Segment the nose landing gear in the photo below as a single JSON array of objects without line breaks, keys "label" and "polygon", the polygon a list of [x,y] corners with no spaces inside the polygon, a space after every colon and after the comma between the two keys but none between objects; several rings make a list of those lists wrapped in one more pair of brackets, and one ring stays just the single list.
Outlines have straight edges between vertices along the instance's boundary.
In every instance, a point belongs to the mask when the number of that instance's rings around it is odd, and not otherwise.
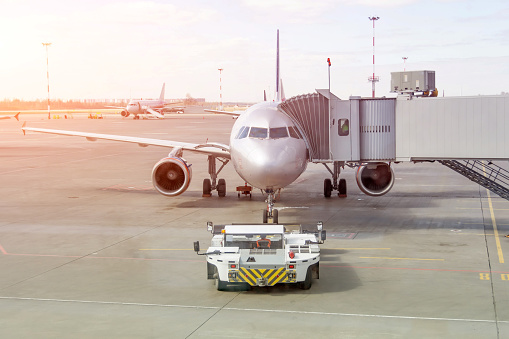
[{"label": "nose landing gear", "polygon": [[268,223],[268,219],[272,219],[272,223],[278,224],[278,210],[274,208],[275,198],[275,192],[271,190],[267,190],[266,192],[268,195],[266,201],[267,205],[267,209],[263,211],[263,215],[262,217],[263,223]]}]

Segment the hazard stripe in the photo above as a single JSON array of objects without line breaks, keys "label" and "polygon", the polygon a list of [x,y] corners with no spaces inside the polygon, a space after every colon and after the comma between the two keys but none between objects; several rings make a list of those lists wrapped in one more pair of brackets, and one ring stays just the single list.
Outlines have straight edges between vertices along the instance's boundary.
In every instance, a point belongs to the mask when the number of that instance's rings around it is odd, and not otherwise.
[{"label": "hazard stripe", "polygon": [[248,269],[241,267],[235,281],[240,282],[245,282],[253,286],[257,286],[257,279],[264,278],[267,282],[267,286],[272,286],[278,283],[289,281],[288,280],[285,267],[282,267],[278,269]]},{"label": "hazard stripe", "polygon": [[281,267],[281,268],[277,270],[273,270],[275,271],[268,280],[268,284],[271,286],[275,285],[276,284],[286,277],[285,267]]}]

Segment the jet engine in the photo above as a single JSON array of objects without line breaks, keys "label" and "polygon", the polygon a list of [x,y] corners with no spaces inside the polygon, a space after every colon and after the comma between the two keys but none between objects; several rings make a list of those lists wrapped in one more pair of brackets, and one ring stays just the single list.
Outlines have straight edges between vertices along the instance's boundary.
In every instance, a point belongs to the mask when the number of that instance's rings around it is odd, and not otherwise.
[{"label": "jet engine", "polygon": [[176,196],[186,191],[190,183],[192,175],[191,165],[188,165],[184,159],[177,157],[168,157],[160,160],[154,167],[152,173],[152,181],[154,186],[158,192],[166,196]]},{"label": "jet engine", "polygon": [[358,167],[356,178],[358,186],[363,193],[372,196],[381,196],[390,191],[394,183],[394,173],[390,165],[386,163],[369,163]]},{"label": "jet engine", "polygon": [[128,117],[130,114],[127,110],[124,110],[121,112],[121,116],[124,117]]}]

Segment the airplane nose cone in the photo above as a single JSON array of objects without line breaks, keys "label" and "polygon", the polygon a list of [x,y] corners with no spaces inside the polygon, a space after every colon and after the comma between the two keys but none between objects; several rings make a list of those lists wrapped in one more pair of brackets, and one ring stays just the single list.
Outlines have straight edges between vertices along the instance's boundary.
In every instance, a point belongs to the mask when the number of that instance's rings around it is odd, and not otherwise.
[{"label": "airplane nose cone", "polygon": [[277,151],[270,149],[257,148],[250,152],[248,156],[242,160],[242,173],[245,180],[255,187],[263,189],[269,188],[276,189],[287,186],[295,180],[302,172],[305,166],[303,159],[297,156],[295,150],[291,149],[278,149]]}]

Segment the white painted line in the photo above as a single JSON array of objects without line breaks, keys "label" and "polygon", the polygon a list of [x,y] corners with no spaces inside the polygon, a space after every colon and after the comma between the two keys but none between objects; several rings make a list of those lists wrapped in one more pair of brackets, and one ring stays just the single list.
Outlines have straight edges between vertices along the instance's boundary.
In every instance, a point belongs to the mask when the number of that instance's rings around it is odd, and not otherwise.
[{"label": "white painted line", "polygon": [[[382,315],[372,314],[357,314],[330,312],[306,311],[282,310],[260,309],[237,308],[227,307],[202,306],[184,305],[158,304],[135,303],[131,303],[100,301],[74,300],[58,299],[31,298],[14,297],[0,297],[0,300],[29,301],[51,302],[91,304],[106,305],[135,306],[154,307],[199,309],[214,310],[225,310],[232,311],[255,312],[280,313],[312,315],[345,316],[350,317],[363,317],[388,319],[386,318],[397,319],[422,320],[451,321],[462,322],[472,322],[495,323],[495,320],[477,319],[441,318],[431,317],[405,316]],[[509,323],[509,321],[498,321],[498,323]]]}]

